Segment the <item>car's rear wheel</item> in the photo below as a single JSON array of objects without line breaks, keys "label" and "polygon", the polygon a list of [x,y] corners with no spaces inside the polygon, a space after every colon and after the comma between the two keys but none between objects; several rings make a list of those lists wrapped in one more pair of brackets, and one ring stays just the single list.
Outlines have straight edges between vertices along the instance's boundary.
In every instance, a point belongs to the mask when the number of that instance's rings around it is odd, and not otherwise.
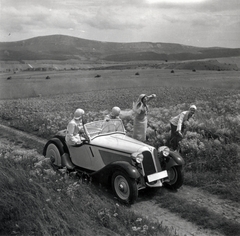
[{"label": "car's rear wheel", "polygon": [[45,156],[46,158],[50,158],[52,164],[56,166],[61,167],[62,165],[61,156],[60,152],[58,148],[55,144],[51,143],[49,144],[48,145],[46,150],[46,154]]},{"label": "car's rear wheel", "polygon": [[112,188],[116,195],[120,200],[121,202],[125,203],[129,203],[131,204],[135,202],[138,196],[138,192],[137,185],[136,181],[128,176],[128,175],[121,171],[117,171],[113,174],[112,179]]}]

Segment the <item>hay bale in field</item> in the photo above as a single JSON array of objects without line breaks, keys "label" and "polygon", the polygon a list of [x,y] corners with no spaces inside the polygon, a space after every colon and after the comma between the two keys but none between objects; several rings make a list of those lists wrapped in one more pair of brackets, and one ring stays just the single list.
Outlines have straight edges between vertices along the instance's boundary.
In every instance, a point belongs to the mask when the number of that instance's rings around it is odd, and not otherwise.
[{"label": "hay bale in field", "polygon": [[50,79],[50,76],[47,76],[46,79]]}]

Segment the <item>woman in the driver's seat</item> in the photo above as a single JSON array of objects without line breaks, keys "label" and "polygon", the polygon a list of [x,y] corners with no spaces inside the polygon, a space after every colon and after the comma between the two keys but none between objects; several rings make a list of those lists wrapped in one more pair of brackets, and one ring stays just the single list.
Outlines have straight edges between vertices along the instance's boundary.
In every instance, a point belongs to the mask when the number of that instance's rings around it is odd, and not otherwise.
[{"label": "woman in the driver's seat", "polygon": [[78,108],[74,113],[74,117],[69,123],[67,127],[66,135],[65,139],[67,144],[70,145],[75,145],[80,144],[82,143],[81,136],[80,134],[84,132],[83,127],[82,119],[84,114],[85,113],[83,109]]}]

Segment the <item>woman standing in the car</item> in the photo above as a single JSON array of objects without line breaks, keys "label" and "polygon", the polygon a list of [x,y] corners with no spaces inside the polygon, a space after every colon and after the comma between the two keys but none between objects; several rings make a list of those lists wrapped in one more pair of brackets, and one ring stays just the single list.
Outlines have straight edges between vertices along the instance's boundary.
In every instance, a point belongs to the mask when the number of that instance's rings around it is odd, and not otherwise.
[{"label": "woman standing in the car", "polygon": [[138,98],[136,102],[133,103],[134,120],[133,134],[133,138],[134,138],[140,141],[146,141],[147,119],[148,109],[148,107],[147,103],[151,100],[157,96],[154,94],[148,96],[145,94],[141,94]]}]

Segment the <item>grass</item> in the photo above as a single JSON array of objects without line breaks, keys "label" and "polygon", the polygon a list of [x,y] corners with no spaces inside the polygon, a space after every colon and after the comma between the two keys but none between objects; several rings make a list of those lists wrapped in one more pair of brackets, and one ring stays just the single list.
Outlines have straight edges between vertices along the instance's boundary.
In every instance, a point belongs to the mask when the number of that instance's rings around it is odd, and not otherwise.
[{"label": "grass", "polygon": [[[142,91],[148,94],[153,93],[157,93],[157,98],[150,104],[149,115],[149,122],[148,142],[157,148],[165,142],[163,141],[169,138],[169,119],[183,110],[188,109],[188,105],[194,101],[198,108],[195,121],[191,121],[184,138],[181,143],[182,149],[182,154],[186,162],[185,169],[185,174],[191,178],[186,178],[185,183],[194,186],[201,187],[212,193],[220,195],[229,199],[233,199],[239,202],[238,194],[239,179],[238,168],[240,159],[239,132],[240,134],[239,119],[240,99],[238,90],[224,90],[195,87],[151,87],[147,88],[135,88],[91,91],[75,94],[59,95],[48,97],[8,100],[0,101],[0,118],[2,123],[39,136],[48,139],[58,131],[66,128],[67,124],[72,118],[72,114],[75,109],[80,107],[86,110],[86,121],[102,119],[111,108],[117,104],[124,110],[124,108],[131,108],[131,104]],[[133,121],[131,116],[122,117],[128,135],[132,136]],[[178,105],[175,101],[179,101]]]},{"label": "grass", "polygon": [[127,206],[119,204],[113,199],[109,195],[106,189],[95,184],[89,184],[76,177],[74,173],[67,175],[65,169],[55,172],[47,161],[35,151],[18,148],[14,145],[5,144],[1,144],[0,153],[0,185],[1,191],[0,206],[1,210],[0,215],[0,229],[1,235],[107,235],[165,235],[170,236],[175,234],[165,227],[160,224],[154,223],[140,216],[129,211]]},{"label": "grass", "polygon": [[[79,107],[85,109],[87,121],[101,119],[113,106],[118,105],[126,112],[131,109],[132,103],[140,93],[157,93],[157,98],[150,104],[149,115],[149,124],[148,143],[156,147],[162,145],[169,136],[169,118],[188,108],[189,104],[195,103],[198,108],[195,121],[189,122],[185,136],[181,143],[182,153],[186,163],[185,168],[185,184],[202,188],[223,198],[239,202],[239,166],[240,158],[239,154],[240,128],[239,124],[240,118],[240,98],[238,86],[232,89],[233,85],[239,82],[235,72],[225,73],[227,72],[203,72],[199,73],[183,72],[174,73],[172,77],[166,71],[152,70],[142,70],[137,78],[133,74],[133,69],[126,72],[101,71],[101,78],[93,78],[96,71],[87,73],[78,79],[79,71],[71,75],[70,86],[61,90],[61,86],[67,86],[67,81],[63,79],[68,75],[63,73],[58,85],[54,76],[49,88],[44,88],[48,94],[52,85],[63,93],[75,86],[79,93],[73,94],[65,94],[34,98],[6,100],[0,102],[0,118],[2,123],[48,139],[59,130],[64,129],[71,118],[74,110]],[[163,202],[163,206],[202,226],[207,228],[207,223],[195,217],[200,211],[204,220],[207,215],[212,223],[208,226],[212,228],[219,228],[222,233],[229,232],[233,235],[238,226],[224,219],[211,214],[206,209],[202,210],[174,198],[165,196],[164,199],[158,199]],[[94,210],[90,207],[92,219],[100,212],[100,220],[97,216],[99,225],[109,225],[109,214],[115,221],[115,204],[104,208],[100,207]],[[137,217],[132,216],[123,224],[128,226],[126,233],[132,227],[136,227],[131,232],[136,234],[143,230],[143,225],[139,228],[136,221]],[[122,117],[128,135],[131,136],[133,123],[132,116]],[[82,189],[79,193],[79,198],[89,194]],[[76,86],[82,79],[84,84],[80,88]],[[126,209],[121,213],[117,212],[123,219],[128,216],[123,215]],[[117,226],[115,224],[107,226],[110,230]],[[90,196],[94,197],[99,192],[92,192]],[[63,209],[67,214],[72,212],[68,209]],[[59,214],[63,217],[63,213],[56,212],[55,218]],[[66,225],[70,224],[67,219],[63,219]],[[19,80],[23,79],[20,84],[24,85],[24,79],[19,77]],[[92,88],[92,84],[99,87]],[[85,202],[78,202],[82,204],[88,204]],[[228,231],[229,224],[232,229]],[[84,81],[86,75],[88,80]],[[57,229],[59,225],[53,227]],[[144,78],[151,78],[151,84],[149,79]]]}]

